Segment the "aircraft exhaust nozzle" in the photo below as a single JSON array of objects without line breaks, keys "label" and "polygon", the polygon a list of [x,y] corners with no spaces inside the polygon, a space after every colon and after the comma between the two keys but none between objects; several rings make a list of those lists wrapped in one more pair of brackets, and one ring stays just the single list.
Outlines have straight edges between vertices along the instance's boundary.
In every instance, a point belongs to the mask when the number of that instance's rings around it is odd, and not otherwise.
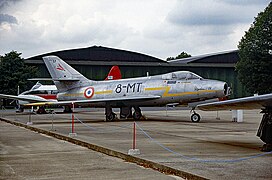
[{"label": "aircraft exhaust nozzle", "polygon": [[227,96],[231,95],[231,89],[226,82],[224,85],[224,95]]}]

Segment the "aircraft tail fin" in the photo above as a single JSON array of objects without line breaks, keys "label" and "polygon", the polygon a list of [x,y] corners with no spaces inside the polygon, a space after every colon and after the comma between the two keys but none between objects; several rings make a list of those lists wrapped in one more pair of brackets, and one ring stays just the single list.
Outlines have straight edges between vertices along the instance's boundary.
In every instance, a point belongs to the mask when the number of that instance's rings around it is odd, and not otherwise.
[{"label": "aircraft tail fin", "polygon": [[105,80],[116,80],[121,79],[121,72],[118,66],[112,66],[112,69],[111,67],[110,71]]},{"label": "aircraft tail fin", "polygon": [[50,74],[59,92],[63,92],[68,90],[71,89],[83,86],[87,86],[91,84],[92,81],[91,81],[77,71],[57,56],[45,56],[47,57],[43,57],[43,59]]}]

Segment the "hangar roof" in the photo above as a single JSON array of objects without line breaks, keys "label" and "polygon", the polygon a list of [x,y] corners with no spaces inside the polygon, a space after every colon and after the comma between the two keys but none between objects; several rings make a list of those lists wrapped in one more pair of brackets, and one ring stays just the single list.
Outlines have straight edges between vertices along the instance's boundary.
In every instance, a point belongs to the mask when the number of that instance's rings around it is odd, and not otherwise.
[{"label": "hangar roof", "polygon": [[93,46],[91,47],[65,50],[52,52],[43,54],[25,59],[26,64],[43,64],[42,57],[50,55],[55,55],[66,61],[70,64],[79,65],[112,65],[145,66],[174,66],[205,67],[234,67],[236,62],[239,60],[238,50],[227,51],[195,56],[187,58],[165,61],[155,57],[150,56],[135,52],[110,48],[99,46]]},{"label": "hangar roof", "polygon": [[198,63],[218,63],[231,64],[235,64],[239,59],[238,50],[230,50],[232,51],[227,51],[215,53],[202,55],[185,58],[181,59],[177,59],[169,61],[167,62],[172,63],[179,63],[183,64]]},{"label": "hangar roof", "polygon": [[150,62],[165,63],[165,61],[161,60],[161,59],[146,55],[139,53],[129,51],[110,48],[99,46],[93,46],[91,47],[65,50],[47,53],[40,55],[32,57],[26,59],[26,61],[37,60],[42,60],[42,57],[50,55],[55,55],[61,58],[62,59],[70,61],[104,61],[108,62],[112,61],[139,62]]}]

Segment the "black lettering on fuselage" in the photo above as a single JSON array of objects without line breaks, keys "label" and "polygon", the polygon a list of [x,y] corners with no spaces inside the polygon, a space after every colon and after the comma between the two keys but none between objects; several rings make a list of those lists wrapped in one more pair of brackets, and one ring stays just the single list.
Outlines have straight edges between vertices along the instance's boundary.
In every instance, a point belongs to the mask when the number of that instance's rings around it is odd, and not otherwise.
[{"label": "black lettering on fuselage", "polygon": [[137,88],[137,92],[140,92],[140,87],[142,83],[137,83],[138,87]]},{"label": "black lettering on fuselage", "polygon": [[117,93],[121,93],[123,90],[127,93],[138,93],[140,92],[142,83],[129,83],[127,84],[118,84],[115,89],[116,94]]},{"label": "black lettering on fuselage", "polygon": [[135,93],[135,87],[136,83],[132,84],[132,85],[129,83],[128,82],[127,89],[127,94],[131,88],[133,93],[134,91]]},{"label": "black lettering on fuselage", "polygon": [[116,93],[121,93],[122,89],[122,85],[120,84],[118,84],[115,90]]}]

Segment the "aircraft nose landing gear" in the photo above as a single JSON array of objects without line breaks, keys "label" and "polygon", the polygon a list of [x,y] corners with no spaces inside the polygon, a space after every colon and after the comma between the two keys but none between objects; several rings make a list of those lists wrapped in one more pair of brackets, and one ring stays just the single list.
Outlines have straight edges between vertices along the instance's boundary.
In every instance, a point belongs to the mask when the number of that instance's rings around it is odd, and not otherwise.
[{"label": "aircraft nose landing gear", "polygon": [[195,123],[200,121],[201,119],[200,115],[198,114],[194,111],[193,110],[193,114],[191,116],[191,121]]}]

